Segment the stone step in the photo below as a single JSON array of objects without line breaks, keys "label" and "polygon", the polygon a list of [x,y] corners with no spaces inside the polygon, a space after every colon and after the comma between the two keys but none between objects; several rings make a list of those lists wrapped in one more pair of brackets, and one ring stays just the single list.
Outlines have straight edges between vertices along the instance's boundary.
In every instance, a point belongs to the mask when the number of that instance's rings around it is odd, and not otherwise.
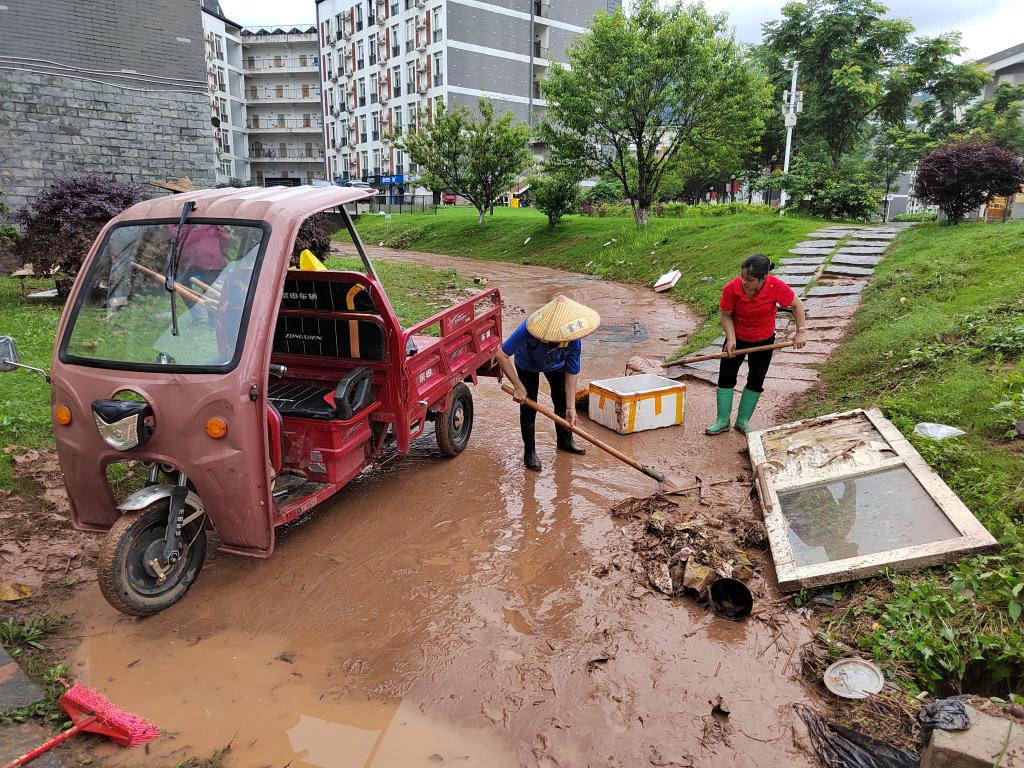
[{"label": "stone step", "polygon": [[853,295],[858,294],[864,289],[864,283],[859,284],[819,284],[809,289],[808,295],[812,297],[817,296],[830,296]]},{"label": "stone step", "polygon": [[854,254],[841,253],[832,258],[831,264],[835,264],[869,266],[874,266],[880,263],[883,257],[877,256]]},{"label": "stone step", "polygon": [[818,308],[839,306],[846,307],[854,307],[860,304],[860,296],[855,294],[853,295],[847,295],[820,297],[811,297],[804,303],[806,309],[810,312],[815,312]]},{"label": "stone step", "polygon": [[795,274],[783,273],[778,273],[774,275],[791,287],[807,285],[814,279],[814,274]]},{"label": "stone step", "polygon": [[887,249],[886,247],[878,246],[862,246],[846,245],[839,251],[839,255],[855,255],[859,254],[874,255],[883,255]]},{"label": "stone step", "polygon": [[835,265],[827,268],[825,274],[828,275],[833,275],[857,277],[864,277],[871,276],[874,270],[870,268],[851,266]]},{"label": "stone step", "polygon": [[831,254],[833,249],[814,248],[802,247],[795,247],[788,250],[788,253],[800,256],[827,256]]},{"label": "stone step", "polygon": [[884,247],[888,248],[891,244],[891,242],[886,240],[872,239],[864,239],[854,238],[847,241],[846,245],[849,246],[862,247],[867,246]]},{"label": "stone step", "polygon": [[826,256],[796,256],[790,257],[786,256],[780,260],[780,264],[784,265],[791,264],[811,264],[818,265],[823,264],[826,259]]},{"label": "stone step", "polygon": [[813,240],[807,240],[799,242],[794,247],[827,249],[833,249],[838,245],[839,239],[815,239]]},{"label": "stone step", "polygon": [[814,264],[787,264],[782,268],[773,273],[777,276],[780,276],[784,274],[812,274],[817,271],[822,262]]}]

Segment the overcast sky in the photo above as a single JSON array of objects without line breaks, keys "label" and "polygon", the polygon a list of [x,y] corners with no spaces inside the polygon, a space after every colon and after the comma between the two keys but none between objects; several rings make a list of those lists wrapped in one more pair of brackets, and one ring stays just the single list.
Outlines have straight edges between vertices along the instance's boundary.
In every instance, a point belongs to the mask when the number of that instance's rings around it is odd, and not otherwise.
[{"label": "overcast sky", "polygon": [[[981,58],[1024,42],[1024,8],[1019,0],[889,0],[890,15],[910,19],[920,34],[932,36],[952,30],[961,31],[969,58]],[[226,16],[236,22],[247,26],[315,24],[315,3],[311,0],[302,0],[286,5],[277,0],[220,0]],[[727,12],[740,40],[751,43],[760,41],[761,23],[776,18],[784,0],[704,0],[710,10]]]}]

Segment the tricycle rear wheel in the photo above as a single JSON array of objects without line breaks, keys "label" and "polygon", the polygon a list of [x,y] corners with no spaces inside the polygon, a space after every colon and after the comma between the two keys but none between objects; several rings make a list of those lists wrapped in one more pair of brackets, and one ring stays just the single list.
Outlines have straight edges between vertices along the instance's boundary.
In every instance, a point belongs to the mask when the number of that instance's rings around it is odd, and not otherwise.
[{"label": "tricycle rear wheel", "polygon": [[137,513],[125,514],[109,530],[101,548],[97,566],[99,583],[103,596],[114,608],[129,615],[142,616],[160,612],[182,599],[196,579],[204,563],[207,545],[203,515],[182,528],[182,545],[184,549],[178,561],[172,564],[162,582],[146,562],[162,549],[169,512],[169,499],[161,499]]},{"label": "tricycle rear wheel", "polygon": [[435,428],[438,446],[447,456],[455,456],[459,454],[467,447],[473,427],[473,405],[472,394],[468,386],[464,383],[460,383],[454,388],[449,406],[435,417]]}]

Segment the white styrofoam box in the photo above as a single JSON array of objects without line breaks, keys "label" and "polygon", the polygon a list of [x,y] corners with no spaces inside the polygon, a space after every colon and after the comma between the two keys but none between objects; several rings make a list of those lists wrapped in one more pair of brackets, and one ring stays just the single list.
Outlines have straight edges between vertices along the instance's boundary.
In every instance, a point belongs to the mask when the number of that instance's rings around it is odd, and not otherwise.
[{"label": "white styrofoam box", "polygon": [[621,434],[627,434],[635,432],[682,424],[686,387],[684,383],[653,374],[643,374],[590,382],[589,413],[590,419]]}]

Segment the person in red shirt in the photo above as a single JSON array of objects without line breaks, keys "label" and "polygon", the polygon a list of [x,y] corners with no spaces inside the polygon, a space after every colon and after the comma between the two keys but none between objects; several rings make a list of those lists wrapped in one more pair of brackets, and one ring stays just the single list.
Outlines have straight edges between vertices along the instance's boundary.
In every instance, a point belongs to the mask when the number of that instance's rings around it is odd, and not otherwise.
[{"label": "person in red shirt", "polygon": [[742,262],[740,276],[725,284],[720,301],[720,320],[726,337],[723,350],[730,356],[721,359],[717,393],[717,421],[705,430],[710,436],[729,430],[735,388],[740,365],[746,356],[748,364],[747,381],[738,407],[735,428],[744,433],[749,431],[748,424],[763,390],[763,385],[773,354],[772,350],[744,354],[743,349],[775,343],[776,312],[779,307],[792,307],[796,328],[794,347],[799,349],[805,346],[806,340],[804,308],[801,301],[785,282],[769,274],[774,265],[765,255],[755,253]]}]

